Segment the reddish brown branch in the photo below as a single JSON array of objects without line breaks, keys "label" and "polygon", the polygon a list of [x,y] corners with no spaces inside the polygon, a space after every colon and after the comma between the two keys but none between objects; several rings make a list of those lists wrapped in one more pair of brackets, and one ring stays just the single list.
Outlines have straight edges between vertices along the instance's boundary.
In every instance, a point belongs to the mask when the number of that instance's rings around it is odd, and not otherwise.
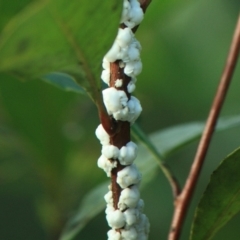
[{"label": "reddish brown branch", "polygon": [[[112,118],[107,115],[106,111],[102,111],[104,112],[100,112],[100,116],[101,122],[104,128],[108,133],[111,137],[111,144],[116,146],[120,149],[121,147],[126,145],[130,140],[130,127],[129,123],[125,123],[120,121],[116,121]],[[120,61],[118,60],[115,62],[110,64],[110,87],[114,87],[119,90],[124,90],[130,100],[130,95],[127,90],[127,86],[131,79],[131,78],[124,74],[123,68],[120,67]],[[168,168],[164,163],[159,162],[159,166],[168,180],[172,189],[174,200],[180,192],[180,188],[177,181]],[[117,174],[124,166],[121,166],[119,162],[117,168],[112,171],[112,187],[114,203],[114,207],[117,208],[117,205],[121,191],[121,189],[116,182]],[[141,0],[140,3],[143,10],[145,13],[147,8],[151,2],[151,0]],[[118,79],[122,79],[123,83],[121,87],[115,87],[115,82]],[[135,33],[139,26],[136,27],[131,30]],[[126,26],[122,23],[119,28],[125,28]]]},{"label": "reddish brown branch", "polygon": [[178,197],[175,203],[175,209],[174,213],[171,227],[168,240],[177,240],[179,239],[184,220],[189,206],[190,201],[197,183],[198,178],[206,155],[214,130],[221,109],[230,83],[232,78],[237,61],[239,53],[240,47],[240,15],[238,21],[235,31],[234,35],[227,60],[220,82],[208,117],[196,154],[194,161],[182,192]]},{"label": "reddish brown branch", "polygon": [[[120,130],[117,134],[110,138],[110,144],[111,144],[119,148],[119,149],[127,144],[130,140],[130,123],[128,122],[120,122],[118,123],[122,125],[121,126]],[[118,209],[118,204],[120,195],[122,190],[120,186],[118,184],[116,180],[117,180],[117,173],[122,170],[125,166],[121,165],[119,161],[117,159],[117,167],[112,169],[111,176],[111,180],[113,196],[113,204],[115,209]]]},{"label": "reddish brown branch", "polygon": [[[101,122],[104,128],[110,136],[110,144],[115,146],[120,149],[127,144],[130,140],[130,123],[128,122],[117,121],[107,115],[106,110],[102,109],[99,114]],[[131,78],[124,74],[124,68],[120,67],[120,62],[118,59],[115,63],[110,63],[110,87],[115,87],[116,89],[125,91],[126,95],[130,100],[130,95],[127,90],[127,86],[131,79]],[[116,180],[117,180],[117,173],[125,167],[121,165],[117,159],[117,167],[112,170],[111,175],[111,183],[113,195],[113,204],[115,209],[118,209],[118,205],[119,199],[122,189],[118,184]],[[144,12],[145,12],[151,0],[141,0],[141,6]],[[117,79],[122,79],[122,86],[116,88],[115,83]],[[137,29],[138,26],[132,30],[134,33]],[[125,27],[122,23],[119,27],[123,28]]]},{"label": "reddish brown branch", "polygon": [[[110,63],[110,87],[115,87],[115,83],[117,79],[122,79],[122,86],[116,89],[125,91],[126,94],[130,99],[130,95],[127,90],[127,86],[131,79],[131,78],[124,74],[124,68],[121,68],[119,64],[120,60],[113,63]],[[112,136],[110,138],[110,144],[115,146],[119,148],[120,149],[127,144],[130,140],[130,124],[129,122],[117,121],[118,128],[118,132]],[[121,188],[116,181],[117,179],[117,173],[125,167],[125,166],[121,165],[119,161],[117,159],[117,168],[114,168],[111,173],[111,180],[113,196],[113,204],[115,209],[118,209],[118,205],[119,199],[121,192]]]},{"label": "reddish brown branch", "polygon": [[99,114],[100,121],[104,128],[107,133],[111,136],[113,136],[117,131],[117,126],[118,128],[117,124],[112,117],[108,115],[106,110],[104,108],[101,112],[100,110],[100,106],[99,108],[98,106]]},{"label": "reddish brown branch", "polygon": [[140,1],[141,8],[142,8],[144,13],[145,13],[152,0],[140,0],[139,3]]}]

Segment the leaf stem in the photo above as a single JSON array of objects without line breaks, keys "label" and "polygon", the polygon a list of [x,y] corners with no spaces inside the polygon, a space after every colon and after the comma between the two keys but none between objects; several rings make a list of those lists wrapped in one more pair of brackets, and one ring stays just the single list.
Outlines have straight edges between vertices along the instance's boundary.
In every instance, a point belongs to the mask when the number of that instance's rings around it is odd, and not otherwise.
[{"label": "leaf stem", "polygon": [[203,163],[213,134],[217,120],[224,102],[229,85],[231,81],[238,58],[240,47],[240,14],[238,20],[235,31],[225,66],[214,100],[212,104],[206,124],[201,138],[198,147],[192,166],[184,187],[181,193],[177,198],[175,202],[175,208],[168,240],[177,240],[179,239],[184,220],[194,191],[196,186]]},{"label": "leaf stem", "polygon": [[146,147],[156,160],[160,168],[167,179],[172,189],[173,197],[175,200],[181,191],[180,186],[177,180],[173,175],[169,168],[164,161],[164,157],[162,155],[155,147],[150,140],[136,123],[132,126],[132,133],[134,137]]}]

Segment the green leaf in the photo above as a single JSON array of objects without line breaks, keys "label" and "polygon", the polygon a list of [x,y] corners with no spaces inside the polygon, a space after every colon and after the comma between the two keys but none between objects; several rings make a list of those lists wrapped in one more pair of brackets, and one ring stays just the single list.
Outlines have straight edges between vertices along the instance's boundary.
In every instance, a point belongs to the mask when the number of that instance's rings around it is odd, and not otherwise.
[{"label": "green leaf", "polygon": [[[179,125],[161,130],[154,133],[150,135],[150,139],[160,153],[165,157],[171,154],[181,148],[197,139],[201,136],[204,127],[204,123],[200,122],[194,122],[192,123],[188,123]],[[219,120],[215,131],[218,132],[226,130],[240,125],[240,117],[238,114],[237,116],[223,117]]]},{"label": "green leaf", "polygon": [[140,127],[135,123],[132,127],[131,129],[131,133],[135,139],[142,143],[149,151],[150,152],[160,161],[163,161],[163,157],[161,153],[156,149],[154,145],[148,137]]},{"label": "green leaf", "polygon": [[[68,74],[74,78],[78,84],[84,88],[96,102],[101,101],[101,90],[100,75],[102,58],[111,46],[117,31],[122,7],[122,1],[114,0],[108,0],[104,1],[96,0],[91,1],[83,0],[80,2],[76,0],[69,1],[65,0],[50,0],[48,1],[25,1],[14,11],[8,10],[13,7],[11,1],[6,1],[4,8],[0,8],[0,14],[6,16],[2,22],[2,30],[0,33],[0,71],[11,73],[25,80],[32,79],[43,76],[50,72],[60,72]],[[7,16],[4,11],[9,12]]]},{"label": "green leaf", "polygon": [[105,206],[105,203],[103,197],[103,193],[106,193],[109,182],[105,182],[101,184],[96,188],[95,188],[87,194],[86,195],[82,201],[81,205],[80,206],[80,210],[77,215],[74,216],[67,224],[63,230],[63,232],[60,238],[60,240],[70,240],[74,238],[78,232],[80,232],[89,221],[102,211]]},{"label": "green leaf", "polygon": [[54,72],[56,73],[51,73],[46,75],[43,77],[42,78],[45,82],[49,83],[63,90],[77,93],[84,94],[86,93],[84,89],[79,86],[75,81],[74,78],[67,74],[58,72]]},{"label": "green leaf", "polygon": [[[69,108],[76,99],[77,95],[72,93],[62,91],[40,80],[34,80],[23,83],[7,75],[0,73],[0,100],[1,104],[4,108],[3,112],[8,121],[3,124],[8,126],[18,137],[17,139],[9,139],[3,135],[4,139],[0,139],[0,146],[5,153],[9,149],[11,153],[7,162],[5,157],[0,157],[0,164],[6,175],[9,167],[13,176],[7,175],[16,181],[12,187],[13,191],[22,192],[28,194],[34,192],[38,202],[34,205],[44,210],[38,215],[44,226],[50,228],[62,221],[59,212],[63,210],[63,204],[66,204],[64,208],[68,208],[68,199],[64,198],[64,203],[62,201],[61,194],[65,189],[65,183],[67,180],[66,173],[69,165],[68,156],[72,149],[72,145],[69,141],[64,131],[65,127],[71,119],[66,113],[69,113]],[[50,218],[43,218],[45,206],[53,206]],[[11,183],[4,188],[11,188]],[[3,175],[3,180],[9,180]],[[22,179],[18,181],[17,177]],[[15,148],[13,151],[10,147]],[[17,149],[21,149],[20,153]],[[75,180],[72,176],[71,180]],[[54,221],[50,220],[54,217]]]},{"label": "green leaf", "polygon": [[195,217],[192,228],[190,240],[209,240],[213,238],[217,231],[223,227],[230,219],[240,211],[240,180],[239,176],[240,162],[240,147],[232,153],[223,160],[218,168],[214,171],[212,175],[209,183],[197,208],[195,213]]},{"label": "green leaf", "polygon": [[1,14],[0,23],[0,32],[4,27],[9,21],[9,19],[10,19],[20,12],[24,7],[32,1],[33,0],[22,0],[20,1],[14,1],[14,4],[11,4],[7,1],[0,1],[0,10]]},{"label": "green leaf", "polygon": [[[0,176],[2,180],[3,184],[1,190],[4,191],[4,187],[11,191],[15,188],[10,184],[14,181],[19,183],[28,174],[32,173],[33,171],[29,162],[33,159],[28,156],[26,146],[25,139],[21,137],[9,128],[4,126],[0,126],[0,167],[1,171]],[[33,185],[35,191],[37,183],[32,179],[31,183],[27,181],[23,183],[27,184],[23,187],[28,190],[24,192],[22,187],[21,189],[15,189],[16,191],[23,191],[25,195],[27,195],[30,191]]]},{"label": "green leaf", "polygon": [[64,171],[66,154],[69,149],[69,144],[62,131],[64,124],[64,115],[66,110],[75,97],[76,95],[70,93],[66,93],[39,80],[34,80],[29,82],[23,83],[11,77],[0,74],[0,99],[5,108],[5,112],[8,114],[9,124],[13,126],[15,130],[18,130],[18,134],[24,138],[30,145],[27,149],[34,149],[34,155],[38,156],[38,163],[42,166],[42,170],[45,171],[49,167],[50,171],[58,173],[60,176],[60,172]]},{"label": "green leaf", "polygon": [[[188,123],[163,130],[150,135],[149,138],[145,135],[139,127],[135,126],[133,130],[135,135],[140,140],[138,156],[135,162],[143,176],[141,187],[145,187],[156,175],[159,169],[157,162],[154,159],[158,150],[165,156],[172,154],[178,149],[199,138],[203,129],[204,125],[203,123]],[[71,240],[76,234],[82,230],[84,226],[102,210],[105,206],[103,198],[107,191],[108,181],[106,183],[99,185],[89,192],[84,198],[80,207],[74,216],[70,219],[61,235],[61,240]],[[240,125],[240,116],[236,116],[232,117],[225,117],[220,120],[216,130],[219,131],[226,130]],[[90,196],[96,196],[90,201],[88,200]],[[146,152],[146,145],[148,150]]]}]

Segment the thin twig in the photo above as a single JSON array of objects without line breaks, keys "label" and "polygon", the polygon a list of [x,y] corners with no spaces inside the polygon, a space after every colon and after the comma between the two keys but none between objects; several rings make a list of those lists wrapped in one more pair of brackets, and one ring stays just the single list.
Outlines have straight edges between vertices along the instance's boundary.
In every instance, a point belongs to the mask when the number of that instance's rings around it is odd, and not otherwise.
[{"label": "thin twig", "polygon": [[239,16],[237,24],[231,45],[228,57],[217,91],[206,123],[205,128],[200,141],[199,144],[194,161],[184,187],[181,193],[178,197],[175,203],[175,209],[172,222],[171,228],[169,234],[169,240],[178,240],[180,236],[181,231],[183,224],[189,205],[191,199],[202,167],[215,127],[216,123],[226,95],[229,85],[231,81],[238,57],[240,48],[240,14]]},{"label": "thin twig", "polygon": [[137,124],[134,124],[132,127],[132,134],[134,137],[136,139],[144,145],[156,160],[157,163],[160,168],[167,179],[172,189],[173,198],[176,199],[177,197],[180,193],[181,189],[179,184],[177,180],[170,170],[169,168],[164,161],[164,157],[162,155],[156,148],[148,137],[141,129]]},{"label": "thin twig", "polygon": [[[161,169],[163,173],[167,179],[172,189],[173,196],[174,200],[179,194],[181,189],[177,179],[176,178],[170,170],[168,166],[162,161],[161,160],[161,156],[160,156],[158,151],[154,151],[155,149],[151,148],[152,151],[153,149],[153,152],[152,152],[157,159],[161,161],[158,161],[158,164]],[[140,0],[140,3],[142,8],[145,13],[147,9],[152,0]],[[137,30],[138,26],[137,26],[132,30],[135,32]]]}]

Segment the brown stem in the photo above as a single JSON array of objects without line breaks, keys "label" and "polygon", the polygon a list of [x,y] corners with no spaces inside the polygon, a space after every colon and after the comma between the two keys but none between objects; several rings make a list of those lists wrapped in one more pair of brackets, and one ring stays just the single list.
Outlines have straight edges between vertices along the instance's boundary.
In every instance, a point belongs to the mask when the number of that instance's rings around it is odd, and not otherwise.
[{"label": "brown stem", "polygon": [[181,187],[179,183],[177,178],[174,176],[169,168],[166,163],[165,163],[160,166],[160,167],[165,175],[172,189],[172,193],[174,201],[176,198],[177,200],[177,198],[181,191]]},{"label": "brown stem", "polygon": [[142,9],[144,13],[145,13],[152,0],[141,0],[139,1]]},{"label": "brown stem", "polygon": [[[122,125],[126,125],[122,122],[116,121],[112,118],[107,115],[107,114],[104,108],[103,111],[99,111],[100,115],[101,122],[104,128],[111,137],[110,143],[114,145],[120,149],[121,147],[126,145],[126,143],[130,141],[130,134],[128,137],[126,134],[127,131],[130,132],[130,125],[128,130],[123,134],[121,129]],[[122,79],[124,84],[120,87],[116,87],[119,90],[124,90],[129,99],[130,95],[127,90],[127,86],[131,79],[131,78],[125,75],[122,68],[119,65],[121,61],[117,61],[110,64],[110,87],[115,87],[115,81],[118,79]],[[177,180],[172,174],[168,167],[163,163],[159,162],[159,165],[164,174],[169,182],[172,189],[174,200],[177,197],[181,190]],[[117,173],[125,167],[120,164],[117,160],[117,168],[113,169],[111,178],[114,203],[114,207],[117,208],[117,204],[121,193],[121,187],[116,183]],[[151,2],[151,0],[140,0],[141,7],[145,13],[147,8]],[[134,33],[138,30],[139,25],[132,29]],[[122,23],[119,28],[125,28],[126,26]],[[158,159],[159,159],[158,154],[154,151]],[[118,137],[118,141],[116,138],[115,133]],[[121,139],[121,144],[120,142]]]},{"label": "brown stem", "polygon": [[233,38],[227,60],[216,94],[206,123],[204,131],[200,140],[193,164],[192,165],[189,175],[187,179],[184,187],[181,193],[178,197],[175,203],[175,208],[171,228],[169,234],[169,240],[175,240],[179,239],[184,220],[189,206],[190,201],[192,197],[205,157],[213,134],[216,123],[226,95],[229,85],[231,81],[238,57],[240,48],[240,14],[239,17]]},{"label": "brown stem", "polygon": [[[120,61],[117,60],[116,62],[112,63],[110,63],[110,87],[115,87],[116,89],[125,91],[125,92],[129,99],[130,99],[130,95],[127,90],[127,86],[128,84],[131,80],[131,78],[124,74],[124,68],[120,68]],[[112,136],[110,138],[110,144],[114,145],[120,149],[127,144],[130,140],[130,123],[126,121],[127,122],[120,121],[116,121],[116,122],[118,126],[118,132]],[[118,205],[119,199],[121,192],[121,188],[116,181],[117,179],[117,173],[125,167],[125,166],[121,165],[119,161],[117,159],[117,167],[112,170],[111,175],[111,180],[113,196],[113,204],[115,209],[118,209]],[[122,81],[122,86],[118,88],[114,86],[117,79],[121,79]]]},{"label": "brown stem", "polygon": [[[99,109],[99,116],[102,124],[107,133],[110,135],[110,144],[111,144],[119,148],[119,149],[127,144],[130,140],[130,123],[128,122],[117,121],[107,115],[105,109]],[[131,79],[131,78],[124,74],[124,69],[120,65],[120,61],[118,60],[113,63],[110,63],[110,87],[114,87],[117,89],[125,91],[126,95],[130,100],[130,95],[127,90],[127,86]],[[116,180],[117,180],[117,173],[126,166],[121,165],[117,159],[117,167],[112,170],[111,175],[111,183],[113,195],[113,204],[115,209],[118,209],[118,204],[120,196],[122,189],[118,184]],[[143,0],[140,2],[143,10],[145,12],[147,8],[151,1],[152,0]],[[121,87],[115,87],[116,79],[122,79],[122,83],[123,83]],[[119,27],[123,28],[125,27],[122,23]],[[135,32],[138,26],[131,31]]]},{"label": "brown stem", "polygon": [[111,136],[115,134],[117,130],[117,125],[114,120],[115,119],[113,119],[109,116],[105,110],[103,111],[99,111],[99,115],[100,121],[103,126],[103,127],[107,133]]},{"label": "brown stem", "polygon": [[[121,126],[120,130],[117,134],[110,138],[110,144],[111,144],[119,148],[119,149],[127,144],[130,140],[130,123],[128,122],[120,122]],[[120,186],[118,184],[116,180],[117,180],[117,173],[122,170],[125,166],[121,165],[119,161],[117,159],[117,167],[112,169],[111,176],[111,180],[113,196],[113,204],[115,209],[118,209],[118,204],[120,195],[122,190]]]}]

